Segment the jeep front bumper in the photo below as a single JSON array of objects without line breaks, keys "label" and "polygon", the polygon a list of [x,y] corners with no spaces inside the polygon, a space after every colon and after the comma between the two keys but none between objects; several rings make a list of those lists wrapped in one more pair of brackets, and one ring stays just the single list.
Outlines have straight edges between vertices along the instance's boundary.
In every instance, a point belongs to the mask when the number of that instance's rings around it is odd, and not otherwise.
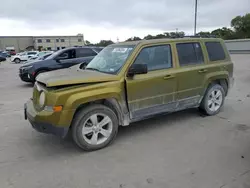
[{"label": "jeep front bumper", "polygon": [[[61,112],[60,116],[58,113],[42,111],[38,112],[34,107],[33,102],[34,101],[30,100],[24,105],[24,115],[25,119],[28,119],[31,124],[33,128],[39,132],[56,135],[57,136],[64,137],[67,135],[70,125],[70,123],[65,125],[60,125],[62,124],[56,125],[58,124],[54,124],[49,120],[52,119],[58,119],[58,117],[65,117],[64,112]],[[60,118],[58,121],[60,122]]]}]

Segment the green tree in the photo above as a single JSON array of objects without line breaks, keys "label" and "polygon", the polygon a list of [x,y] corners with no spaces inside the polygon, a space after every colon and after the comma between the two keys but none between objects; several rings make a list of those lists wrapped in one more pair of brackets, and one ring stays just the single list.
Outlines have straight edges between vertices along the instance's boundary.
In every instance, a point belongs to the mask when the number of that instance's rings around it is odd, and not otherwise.
[{"label": "green tree", "polygon": [[212,34],[210,32],[206,32],[200,31],[202,32],[197,33],[197,36],[204,37],[208,37]]},{"label": "green tree", "polygon": [[101,40],[100,42],[96,44],[96,46],[100,46],[105,47],[109,45],[114,44],[114,42],[110,40]]},{"label": "green tree", "polygon": [[135,37],[132,37],[126,40],[127,41],[138,41],[142,39],[139,37],[133,36]]},{"label": "green tree", "polygon": [[224,28],[220,28],[215,30],[211,32],[212,35],[216,35],[215,36],[226,40],[227,39],[233,39],[235,38],[235,34],[234,31],[229,28],[223,27]]},{"label": "green tree", "polygon": [[93,44],[87,40],[85,40],[85,44],[88,46],[92,46]]},{"label": "green tree", "polygon": [[148,35],[143,38],[147,40],[154,39],[154,37],[153,36],[149,34],[150,35]]},{"label": "green tree", "polygon": [[162,34],[158,34],[153,38],[155,39],[159,39],[166,38],[166,35]]},{"label": "green tree", "polygon": [[243,16],[238,16],[232,19],[231,24],[231,25],[234,29],[236,33],[237,38],[250,38],[250,13],[247,14]]}]

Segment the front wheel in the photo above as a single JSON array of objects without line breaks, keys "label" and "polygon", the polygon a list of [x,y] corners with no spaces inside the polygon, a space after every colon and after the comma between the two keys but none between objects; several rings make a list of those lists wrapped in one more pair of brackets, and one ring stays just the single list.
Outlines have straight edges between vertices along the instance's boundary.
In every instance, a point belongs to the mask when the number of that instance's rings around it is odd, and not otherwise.
[{"label": "front wheel", "polygon": [[92,105],[85,108],[77,113],[73,121],[72,126],[72,136],[76,144],[81,148],[86,151],[91,151],[100,149],[105,147],[111,143],[117,135],[118,129],[118,119],[114,111],[107,107],[103,105]]},{"label": "front wheel", "polygon": [[22,61],[18,58],[17,58],[13,61],[17,64],[18,64]]},{"label": "front wheel", "polygon": [[214,85],[210,85],[206,92],[204,97],[201,103],[200,108],[206,115],[214,115],[218,114],[222,107],[224,103],[225,97],[225,92],[222,86],[218,84],[212,84]]}]

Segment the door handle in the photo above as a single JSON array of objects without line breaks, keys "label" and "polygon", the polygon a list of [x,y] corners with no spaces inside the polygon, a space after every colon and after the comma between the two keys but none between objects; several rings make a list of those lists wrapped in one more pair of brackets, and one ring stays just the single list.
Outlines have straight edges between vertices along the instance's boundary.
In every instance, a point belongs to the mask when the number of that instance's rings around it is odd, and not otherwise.
[{"label": "door handle", "polygon": [[202,69],[197,72],[202,73],[204,73],[208,71],[206,69]]},{"label": "door handle", "polygon": [[173,75],[166,75],[165,77],[164,75],[164,80],[175,78],[175,76]]}]

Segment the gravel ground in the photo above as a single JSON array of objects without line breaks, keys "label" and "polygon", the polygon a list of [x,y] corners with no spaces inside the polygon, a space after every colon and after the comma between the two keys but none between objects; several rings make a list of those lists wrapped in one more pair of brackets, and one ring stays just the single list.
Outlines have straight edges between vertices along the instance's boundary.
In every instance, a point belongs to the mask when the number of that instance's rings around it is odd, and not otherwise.
[{"label": "gravel ground", "polygon": [[0,176],[1,188],[90,188],[169,188],[250,188],[250,77],[250,55],[232,55],[235,67],[235,84],[225,102],[225,106],[221,113],[212,117],[205,117],[198,113],[196,109],[184,111],[136,123],[131,126],[120,128],[116,141],[109,147],[95,152],[87,153],[80,150],[69,140],[63,140],[53,136],[39,133],[32,129],[29,123],[23,119],[23,105],[32,94],[32,86],[20,81],[18,74],[19,65],[3,61],[0,66]]}]

